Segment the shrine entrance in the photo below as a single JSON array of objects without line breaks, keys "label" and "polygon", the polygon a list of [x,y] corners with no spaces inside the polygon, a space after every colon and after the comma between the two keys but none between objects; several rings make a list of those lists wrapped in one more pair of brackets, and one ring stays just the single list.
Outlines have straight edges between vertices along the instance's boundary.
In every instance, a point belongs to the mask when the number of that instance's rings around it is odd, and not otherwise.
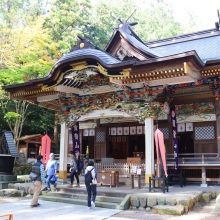
[{"label": "shrine entrance", "polygon": [[[193,154],[194,152],[194,145],[193,132],[180,132],[182,133],[178,133],[178,146],[179,154]],[[179,157],[186,157],[183,155],[179,155]],[[187,155],[187,157],[194,156],[192,155]]]}]

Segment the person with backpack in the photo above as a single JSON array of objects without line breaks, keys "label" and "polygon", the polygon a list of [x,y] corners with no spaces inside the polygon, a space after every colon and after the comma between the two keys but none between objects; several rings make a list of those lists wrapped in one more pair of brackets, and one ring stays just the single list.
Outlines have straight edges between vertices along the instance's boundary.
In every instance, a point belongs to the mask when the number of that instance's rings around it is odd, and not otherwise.
[{"label": "person with backpack", "polygon": [[71,172],[70,175],[70,183],[67,187],[71,188],[73,187],[73,183],[74,177],[76,178],[77,182],[77,183],[75,187],[80,187],[79,182],[78,172],[78,168],[76,158],[75,153],[74,151],[70,151],[69,154],[69,155],[71,158],[70,167],[69,171]]},{"label": "person with backpack", "polygon": [[36,179],[34,181],[34,194],[30,205],[32,208],[36,207],[40,205],[38,202],[38,198],[41,191],[42,184],[46,183],[45,182],[44,173],[44,166],[42,162],[43,157],[42,155],[38,155],[37,157],[37,161],[32,167],[32,172],[37,175]]},{"label": "person with backpack", "polygon": [[[97,172],[95,168],[94,167],[94,162],[89,160],[87,168],[85,170],[85,184],[87,189],[88,199],[87,198],[88,204],[88,209],[92,209],[90,208],[95,207],[96,192],[97,184]],[[92,202],[91,199],[91,193],[93,194],[92,197]]]}]

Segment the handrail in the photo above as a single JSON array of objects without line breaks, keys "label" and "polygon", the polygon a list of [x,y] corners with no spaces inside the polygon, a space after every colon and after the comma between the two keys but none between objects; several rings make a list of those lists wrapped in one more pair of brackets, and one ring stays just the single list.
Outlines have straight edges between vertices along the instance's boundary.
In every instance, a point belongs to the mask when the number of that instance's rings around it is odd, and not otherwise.
[{"label": "handrail", "polygon": [[[217,155],[220,153],[182,153],[177,155],[212,155],[217,154]],[[165,154],[168,155],[175,155],[173,154]]]}]

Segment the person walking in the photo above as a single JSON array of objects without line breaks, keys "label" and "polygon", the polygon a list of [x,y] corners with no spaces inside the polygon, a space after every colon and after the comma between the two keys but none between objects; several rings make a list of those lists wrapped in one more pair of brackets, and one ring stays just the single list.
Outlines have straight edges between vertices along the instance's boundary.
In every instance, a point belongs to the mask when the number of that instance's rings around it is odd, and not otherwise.
[{"label": "person walking", "polygon": [[71,158],[70,166],[70,170],[68,171],[72,172],[70,174],[70,183],[67,187],[71,188],[72,187],[73,187],[74,176],[76,179],[77,183],[75,187],[80,187],[79,182],[78,172],[78,168],[76,158],[75,153],[74,151],[70,151],[69,154],[69,155]]},{"label": "person walking", "polygon": [[[94,162],[89,160],[88,165],[85,171],[85,183],[87,191],[88,197],[87,199],[88,203],[88,209],[92,209],[90,208],[95,207],[96,192],[97,184],[97,172],[95,168],[94,167]],[[92,197],[92,202],[91,199],[91,193],[93,194]]]},{"label": "person walking", "polygon": [[[51,153],[50,156],[50,158],[47,163],[45,173],[46,171],[46,184],[47,188],[46,192],[52,191],[51,190],[50,185],[52,177],[55,176],[56,176],[56,174],[58,167],[57,161],[55,159],[54,153]],[[58,182],[54,182],[54,189],[56,189],[57,183]]]},{"label": "person walking", "polygon": [[36,174],[38,176],[36,180],[34,182],[34,192],[32,200],[30,205],[32,208],[41,205],[38,202],[38,198],[41,191],[42,184],[46,183],[45,182],[44,173],[44,166],[42,162],[43,157],[42,155],[38,155],[37,157],[37,161],[32,167],[32,172]]}]

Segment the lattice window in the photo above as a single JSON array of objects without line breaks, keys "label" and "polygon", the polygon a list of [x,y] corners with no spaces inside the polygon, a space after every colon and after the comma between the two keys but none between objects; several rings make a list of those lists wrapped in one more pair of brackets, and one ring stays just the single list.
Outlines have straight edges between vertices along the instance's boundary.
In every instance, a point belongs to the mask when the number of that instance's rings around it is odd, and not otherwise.
[{"label": "lattice window", "polygon": [[72,139],[72,133],[69,133],[69,144],[73,144]]},{"label": "lattice window", "polygon": [[164,137],[164,139],[169,139],[169,128],[159,128],[159,130],[163,133]]},{"label": "lattice window", "polygon": [[195,127],[195,140],[201,140],[214,139],[215,137],[214,126],[205,126],[203,127]]},{"label": "lattice window", "polygon": [[105,131],[96,131],[96,142],[105,142]]}]

